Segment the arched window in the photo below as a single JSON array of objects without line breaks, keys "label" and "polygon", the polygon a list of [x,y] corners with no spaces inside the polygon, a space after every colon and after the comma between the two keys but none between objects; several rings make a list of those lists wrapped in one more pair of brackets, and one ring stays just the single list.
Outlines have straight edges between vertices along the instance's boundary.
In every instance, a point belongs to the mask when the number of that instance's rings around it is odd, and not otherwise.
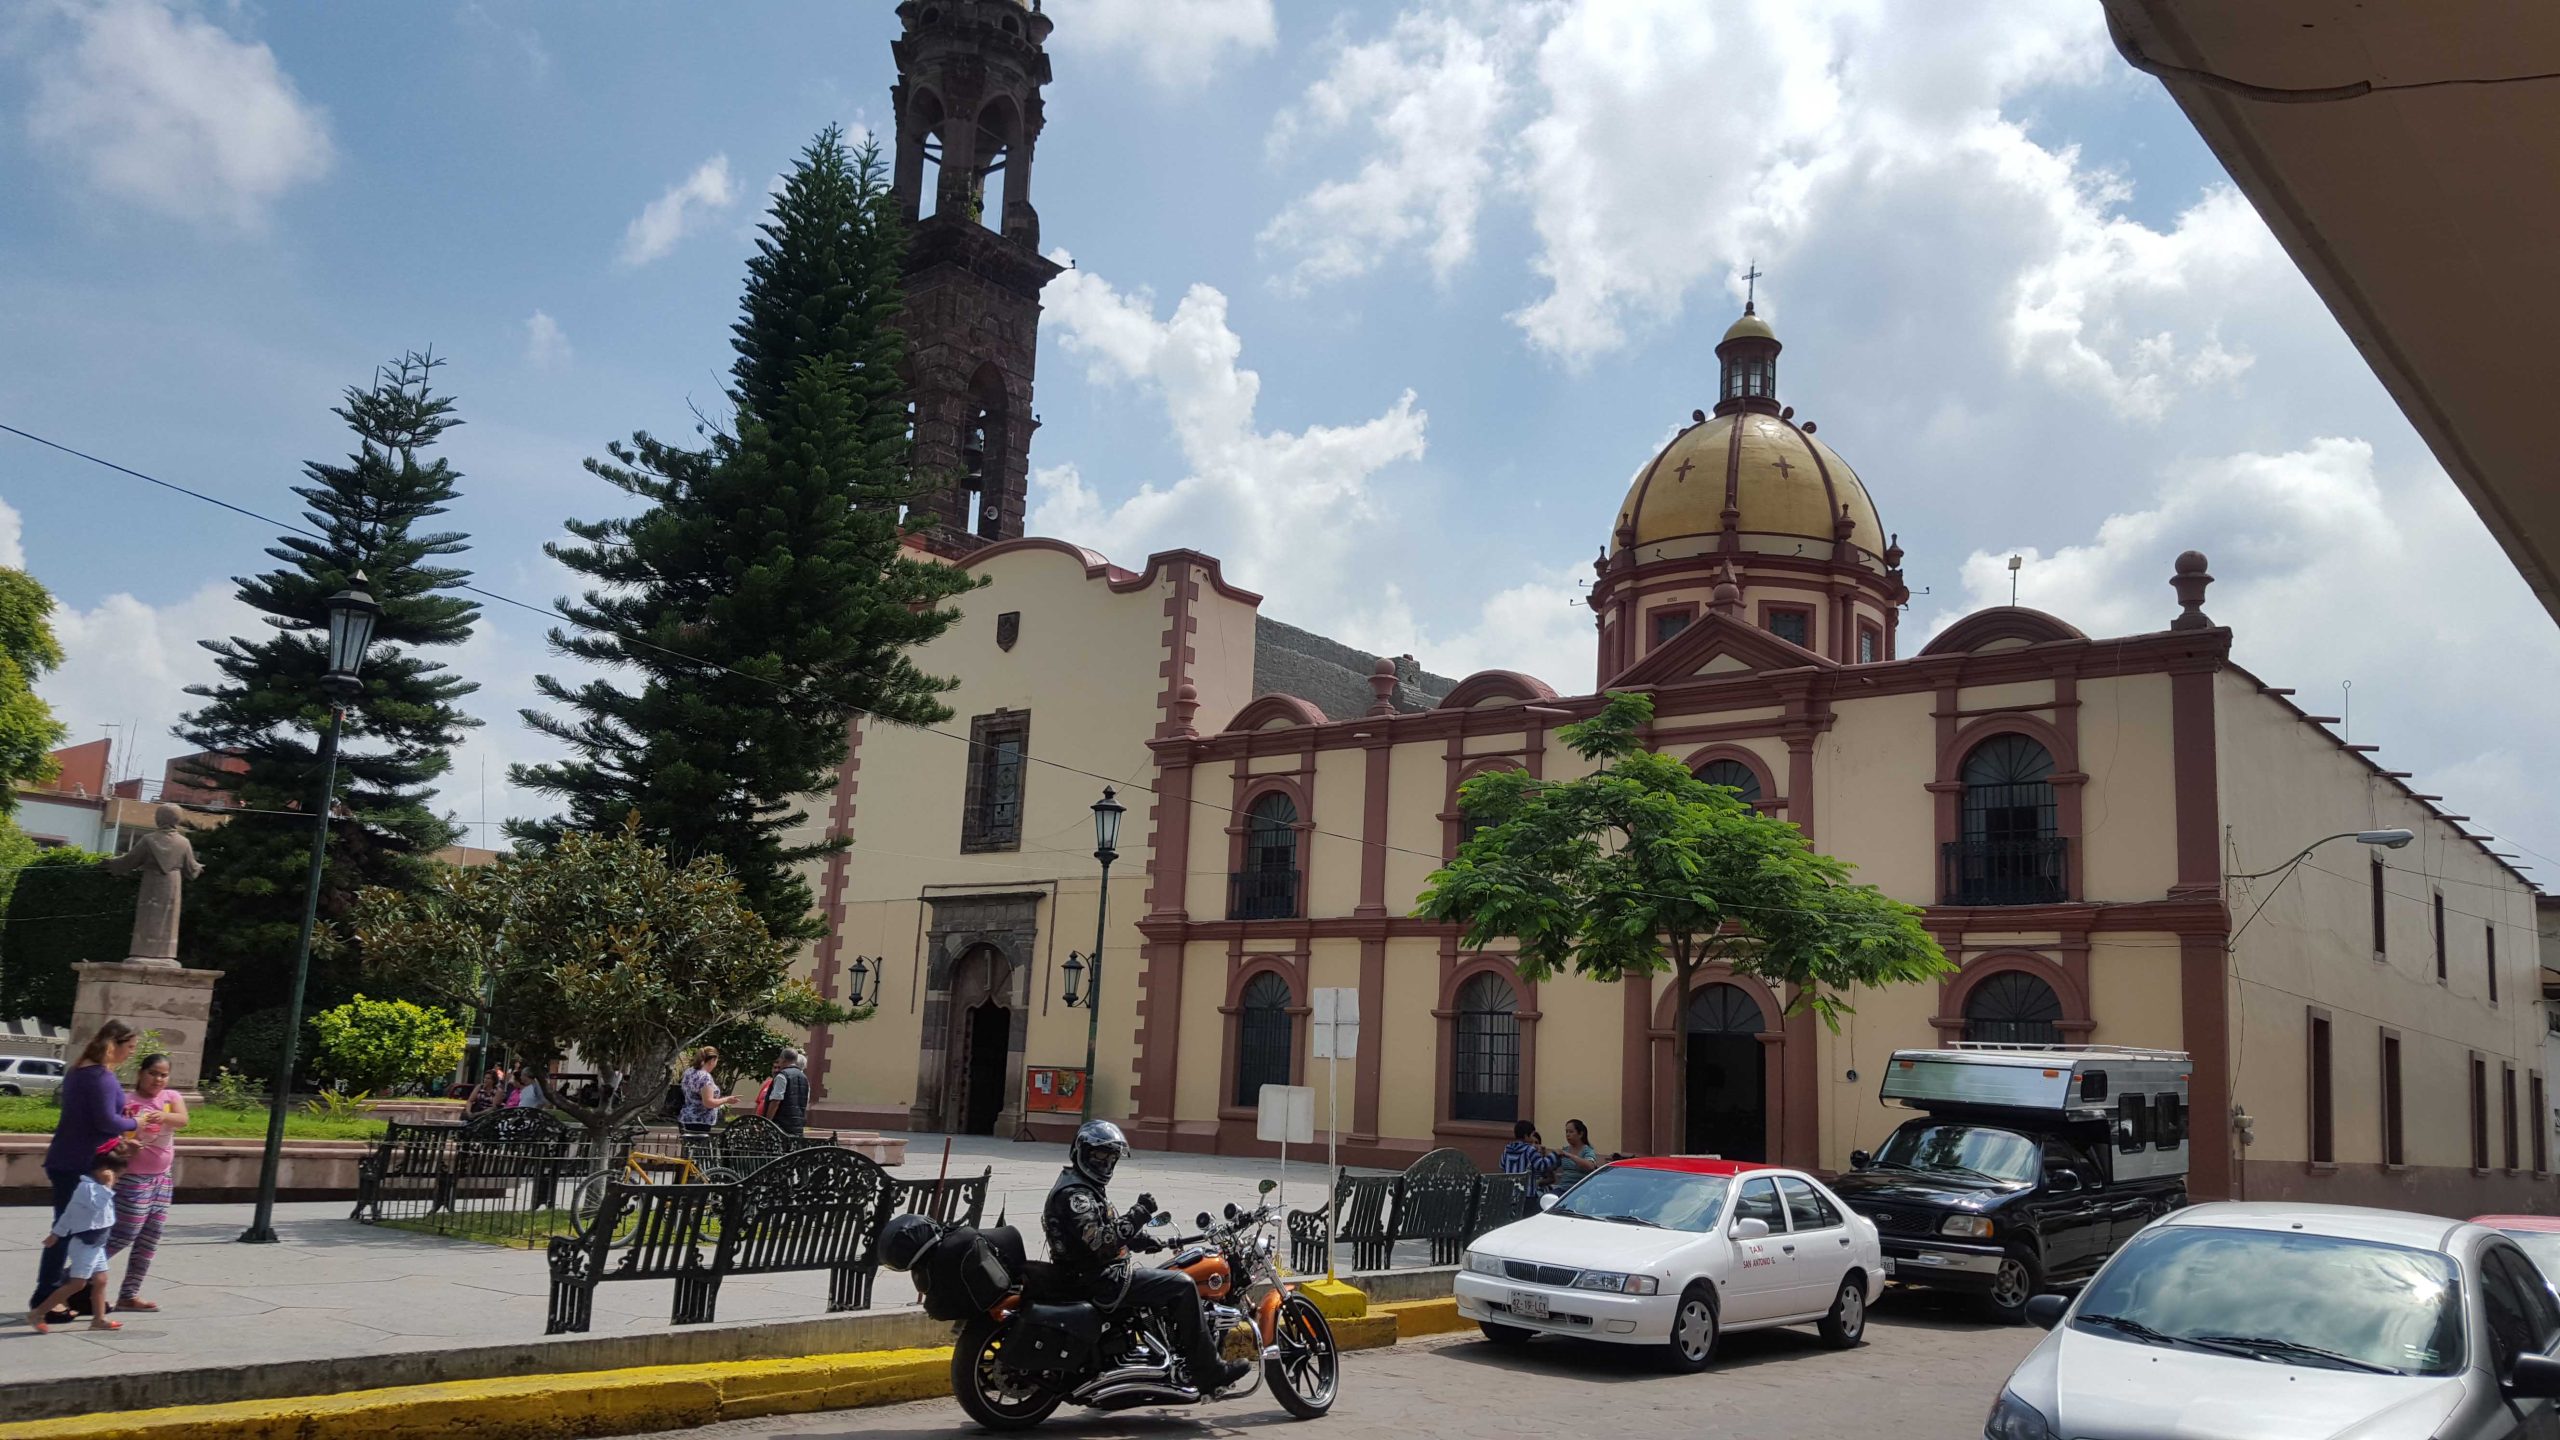
[{"label": "arched window", "polygon": [[1251,1109],[1259,1104],[1262,1086],[1269,1084],[1284,1085],[1291,1083],[1294,1046],[1294,1023],[1290,1011],[1293,996],[1285,978],[1267,970],[1248,983],[1242,995],[1239,1014],[1233,1106]]},{"label": "arched window", "polygon": [[1243,868],[1231,878],[1230,918],[1247,920],[1295,918],[1299,891],[1298,814],[1290,795],[1276,790],[1261,795],[1247,809]]},{"label": "arched window", "polygon": [[1686,1012],[1686,1028],[1690,1034],[1758,1035],[1764,1031],[1765,1019],[1758,1004],[1746,991],[1735,985],[1718,982],[1698,987],[1692,992]]},{"label": "arched window", "polygon": [[1758,775],[1747,765],[1734,759],[1718,759],[1709,762],[1697,771],[1698,778],[1707,784],[1736,790],[1741,801],[1756,808],[1764,797]]},{"label": "arched window", "polygon": [[1951,847],[1948,870],[1948,903],[1986,905],[2053,903],[2065,899],[2065,839],[2057,833],[2057,804],[2051,778],[2056,765],[2045,747],[2026,735],[2004,734],[1987,739],[1967,754],[1961,767],[1961,840]]},{"label": "arched window", "polygon": [[1455,1120],[1505,1122],[1518,1119],[1520,1037],[1515,990],[1503,977],[1486,971],[1466,981],[1457,995],[1451,1113]]},{"label": "arched window", "polygon": [[1968,1041],[2013,1044],[2048,1045],[2062,1043],[2063,1008],[2053,988],[2041,978],[2023,971],[2007,970],[1989,976],[1971,990],[1965,999],[1963,1038]]}]

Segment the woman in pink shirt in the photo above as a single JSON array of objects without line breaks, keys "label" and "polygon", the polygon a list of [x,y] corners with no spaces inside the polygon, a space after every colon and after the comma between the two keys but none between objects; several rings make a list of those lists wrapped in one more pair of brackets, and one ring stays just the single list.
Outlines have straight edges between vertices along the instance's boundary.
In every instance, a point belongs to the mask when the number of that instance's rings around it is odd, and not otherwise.
[{"label": "woman in pink shirt", "polygon": [[110,1260],[120,1251],[131,1250],[116,1309],[154,1313],[160,1307],[138,1297],[154,1257],[173,1195],[174,1134],[190,1122],[183,1095],[170,1086],[171,1064],[166,1055],[145,1056],[138,1069],[136,1085],[126,1104],[129,1115],[157,1114],[158,1128],[142,1132],[145,1137],[115,1187],[117,1219],[105,1253]]}]

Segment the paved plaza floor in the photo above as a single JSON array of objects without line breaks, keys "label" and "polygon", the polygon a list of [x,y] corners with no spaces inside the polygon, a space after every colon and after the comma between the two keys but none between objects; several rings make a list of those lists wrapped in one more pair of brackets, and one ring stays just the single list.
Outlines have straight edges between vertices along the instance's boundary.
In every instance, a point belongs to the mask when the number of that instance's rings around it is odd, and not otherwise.
[{"label": "paved plaza floor", "polygon": [[[543,1336],[549,1278],[543,1253],[350,1222],[350,1201],[280,1205],[277,1246],[237,1244],[251,1213],[249,1205],[181,1205],[173,1210],[145,1294],[163,1310],[125,1315],[121,1332],[92,1332],[84,1322],[36,1335],[16,1307],[31,1285],[47,1213],[42,1206],[0,1207],[0,1241],[18,1252],[21,1273],[0,1326],[0,1391],[12,1383],[135,1368],[226,1366],[488,1345]],[[1196,1211],[1251,1201],[1258,1179],[1281,1174],[1271,1162],[1140,1152],[1124,1169],[1113,1193],[1124,1202],[1147,1190],[1187,1228]],[[988,1217],[1003,1209],[1036,1238],[1039,1207],[1064,1158],[1064,1146],[963,1137],[952,1141],[951,1175],[972,1176],[992,1166]],[[718,1303],[722,1324],[823,1317],[828,1276],[812,1273],[724,1280]],[[596,1286],[592,1334],[668,1329],[674,1282],[611,1282]],[[931,1179],[942,1166],[942,1138],[917,1135],[897,1176]],[[1322,1166],[1292,1163],[1287,1180],[1292,1207],[1313,1207],[1323,1199]],[[911,1306],[914,1294],[903,1275],[880,1273],[874,1309]]]},{"label": "paved plaza floor", "polygon": [[[1866,1344],[1848,1352],[1832,1351],[1807,1327],[1725,1336],[1708,1373],[1665,1375],[1632,1348],[1556,1340],[1502,1350],[1470,1334],[1425,1339],[1343,1357],[1339,1400],[1324,1422],[1300,1431],[1265,1393],[1232,1403],[1108,1414],[1062,1408],[1036,1434],[1176,1440],[1214,1436],[1511,1437],[1609,1436],[1609,1440],[1690,1440],[1721,1435],[1766,1440],[1878,1435],[1896,1440],[1975,1440],[2002,1381],[2042,1334],[2029,1327],[1988,1326],[1959,1304],[1895,1293],[1872,1314]],[[856,1436],[941,1440],[974,1432],[950,1399],[878,1408],[737,1422],[685,1432],[696,1440],[825,1440]]]}]

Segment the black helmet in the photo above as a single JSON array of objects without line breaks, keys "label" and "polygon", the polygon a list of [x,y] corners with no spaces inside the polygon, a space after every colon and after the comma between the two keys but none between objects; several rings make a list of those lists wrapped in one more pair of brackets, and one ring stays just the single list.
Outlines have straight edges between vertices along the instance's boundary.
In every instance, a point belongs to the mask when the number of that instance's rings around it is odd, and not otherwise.
[{"label": "black helmet", "polygon": [[878,1244],[881,1262],[894,1271],[908,1271],[924,1253],[941,1238],[941,1227],[927,1215],[905,1214],[891,1219],[881,1232]]},{"label": "black helmet", "polygon": [[1112,1122],[1098,1120],[1086,1122],[1078,1129],[1070,1147],[1070,1165],[1082,1177],[1097,1186],[1107,1186],[1120,1162],[1130,1152],[1130,1145],[1120,1128]]}]

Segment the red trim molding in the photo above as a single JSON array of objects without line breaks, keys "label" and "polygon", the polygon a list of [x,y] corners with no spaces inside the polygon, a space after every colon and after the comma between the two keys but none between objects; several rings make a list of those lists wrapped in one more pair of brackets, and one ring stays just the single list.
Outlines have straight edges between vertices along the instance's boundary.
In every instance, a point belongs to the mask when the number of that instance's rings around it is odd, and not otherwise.
[{"label": "red trim molding", "polygon": [[[825,929],[816,946],[813,982],[823,997],[835,999],[838,968],[843,946],[840,932],[850,860],[850,844],[829,853],[824,861],[820,894],[821,916]],[[827,823],[828,838],[850,841],[855,829],[863,726],[859,717],[848,727],[846,756],[838,767]],[[811,1028],[808,1063],[813,1103],[825,1099],[833,1028],[822,1024]]]}]

